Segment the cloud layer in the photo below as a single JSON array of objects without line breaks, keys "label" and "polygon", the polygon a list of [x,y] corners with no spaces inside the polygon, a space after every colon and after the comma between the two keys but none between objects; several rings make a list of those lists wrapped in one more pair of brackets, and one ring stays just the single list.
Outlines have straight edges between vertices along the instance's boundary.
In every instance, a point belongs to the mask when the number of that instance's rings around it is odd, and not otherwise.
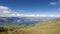
[{"label": "cloud layer", "polygon": [[[29,14],[23,14],[17,13],[17,12],[12,10],[5,6],[0,6],[0,17],[60,17],[60,15],[50,14],[51,15],[41,14],[33,14],[27,15]],[[59,8],[59,10],[60,10],[60,9]]]}]

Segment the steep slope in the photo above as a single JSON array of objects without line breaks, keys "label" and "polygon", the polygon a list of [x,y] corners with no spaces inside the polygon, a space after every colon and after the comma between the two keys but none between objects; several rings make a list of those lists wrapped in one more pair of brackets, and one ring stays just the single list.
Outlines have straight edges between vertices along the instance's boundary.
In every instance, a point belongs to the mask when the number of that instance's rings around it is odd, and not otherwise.
[{"label": "steep slope", "polygon": [[60,18],[55,19],[51,20],[45,22],[39,23],[31,27],[29,27],[21,29],[19,29],[23,31],[27,34],[60,34]]}]

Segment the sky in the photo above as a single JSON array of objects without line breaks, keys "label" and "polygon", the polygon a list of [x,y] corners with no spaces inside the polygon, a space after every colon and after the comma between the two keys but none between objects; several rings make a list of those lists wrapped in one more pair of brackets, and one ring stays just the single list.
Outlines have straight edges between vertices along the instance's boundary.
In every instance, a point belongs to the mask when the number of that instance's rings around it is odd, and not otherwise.
[{"label": "sky", "polygon": [[60,18],[59,14],[60,16],[60,1],[58,0],[0,0],[0,16],[45,16],[43,17],[48,16],[52,16],[56,17],[59,16]]}]

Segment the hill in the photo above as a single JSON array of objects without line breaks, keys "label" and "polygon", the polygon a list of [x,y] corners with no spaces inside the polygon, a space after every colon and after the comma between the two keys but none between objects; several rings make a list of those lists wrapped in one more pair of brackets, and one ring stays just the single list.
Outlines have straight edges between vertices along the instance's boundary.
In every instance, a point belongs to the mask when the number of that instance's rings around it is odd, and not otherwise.
[{"label": "hill", "polygon": [[58,19],[55,19],[47,21],[40,23],[34,25],[34,26],[21,29],[19,29],[23,31],[27,34],[60,34],[60,18],[56,18]]},{"label": "hill", "polygon": [[27,27],[21,28],[16,29],[13,31],[2,32],[1,34],[60,34],[60,18],[56,18],[58,19],[55,19],[47,21],[40,23],[40,22],[31,26],[31,25]]}]

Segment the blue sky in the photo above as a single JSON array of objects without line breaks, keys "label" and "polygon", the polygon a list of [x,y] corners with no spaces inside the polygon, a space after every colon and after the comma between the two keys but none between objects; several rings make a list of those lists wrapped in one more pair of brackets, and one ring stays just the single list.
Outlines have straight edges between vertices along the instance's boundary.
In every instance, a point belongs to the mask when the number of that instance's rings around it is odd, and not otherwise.
[{"label": "blue sky", "polygon": [[[0,6],[4,6],[8,7],[14,11],[18,13],[27,14],[60,14],[60,10],[59,12],[60,8],[59,10],[60,5],[59,5],[55,3],[52,4],[54,5],[49,4],[54,1],[51,0],[0,0]],[[55,1],[53,2],[58,2],[58,0],[53,0]]]}]

